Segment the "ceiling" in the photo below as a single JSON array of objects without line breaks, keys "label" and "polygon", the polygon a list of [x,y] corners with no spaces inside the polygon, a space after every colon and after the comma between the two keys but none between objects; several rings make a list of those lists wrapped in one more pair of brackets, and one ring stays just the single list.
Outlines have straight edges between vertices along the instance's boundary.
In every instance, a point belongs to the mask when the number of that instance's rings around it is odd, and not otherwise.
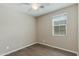
[{"label": "ceiling", "polygon": [[59,9],[69,6],[75,4],[73,3],[40,3],[45,7],[43,8],[39,8],[38,10],[34,10],[31,8],[31,4],[27,3],[2,3],[4,4],[0,4],[1,5],[9,7],[14,9],[18,12],[26,13],[26,14],[36,17],[46,14],[50,12],[52,12]]}]

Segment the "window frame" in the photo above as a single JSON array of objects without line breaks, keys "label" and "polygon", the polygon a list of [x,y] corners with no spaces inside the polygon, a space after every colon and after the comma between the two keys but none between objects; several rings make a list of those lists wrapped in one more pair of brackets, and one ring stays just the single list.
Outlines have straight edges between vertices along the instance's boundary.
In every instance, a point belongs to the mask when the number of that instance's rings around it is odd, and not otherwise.
[{"label": "window frame", "polygon": [[[68,13],[63,13],[55,15],[52,17],[52,34],[54,36],[66,36],[67,34],[67,26],[68,20],[67,22],[68,18]],[[66,24],[59,25],[60,26],[66,25],[65,26],[66,34],[55,34],[54,27],[54,26],[58,26],[58,25],[54,25],[54,19],[53,18],[56,17],[63,16],[66,15]]]}]

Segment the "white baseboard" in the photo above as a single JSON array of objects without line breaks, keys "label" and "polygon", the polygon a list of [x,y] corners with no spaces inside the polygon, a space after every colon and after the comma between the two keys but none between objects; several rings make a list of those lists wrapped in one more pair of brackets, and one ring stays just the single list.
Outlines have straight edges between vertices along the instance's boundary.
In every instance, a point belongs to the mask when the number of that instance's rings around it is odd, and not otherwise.
[{"label": "white baseboard", "polygon": [[37,42],[30,44],[17,49],[10,51],[1,55],[0,56],[5,56],[6,55],[17,51],[30,46],[36,44]]},{"label": "white baseboard", "polygon": [[66,49],[54,46],[44,43],[38,43],[40,44],[48,46],[55,48],[66,51],[77,54],[77,52],[75,51],[73,51]]},{"label": "white baseboard", "polygon": [[6,55],[17,51],[30,46],[36,44],[36,43],[48,46],[59,49],[66,51],[77,54],[77,53],[78,52],[69,50],[62,48],[58,47],[49,45],[50,44],[42,43],[35,42],[35,43],[30,44],[22,47],[8,52],[1,55],[0,56],[5,56]]}]

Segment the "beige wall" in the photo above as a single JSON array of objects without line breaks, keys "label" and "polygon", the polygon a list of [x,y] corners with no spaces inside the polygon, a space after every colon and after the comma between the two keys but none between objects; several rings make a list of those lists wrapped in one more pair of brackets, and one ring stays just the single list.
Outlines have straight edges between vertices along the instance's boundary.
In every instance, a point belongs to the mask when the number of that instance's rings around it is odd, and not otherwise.
[{"label": "beige wall", "polygon": [[[13,50],[15,50],[24,46],[27,46],[28,45],[36,42],[36,20],[31,16],[29,16],[25,14],[18,12],[17,12],[9,7],[5,7],[0,5],[0,55],[4,54]],[[6,48],[9,47],[9,49]]]},{"label": "beige wall", "polygon": [[79,2],[78,4],[78,57],[79,55]]},{"label": "beige wall", "polygon": [[[78,25],[77,20],[77,15],[78,11],[77,13],[78,9],[77,11],[77,5],[74,5],[72,6],[58,10],[56,11],[43,16],[38,17],[37,20],[38,18],[37,23],[37,27],[38,31],[37,29],[38,35],[38,42],[40,43],[47,44],[53,46],[60,47],[58,48],[63,48],[68,50],[77,52],[78,47],[77,49],[78,44],[77,46],[78,42],[77,44],[77,23]],[[67,28],[67,36],[52,36],[52,24],[51,26],[52,22],[52,17],[55,15],[60,14],[65,12],[68,13],[68,19],[67,23],[68,21]]]},{"label": "beige wall", "polygon": [[[69,7],[59,10],[56,11],[43,16],[36,18],[39,20],[35,20],[32,16],[29,16],[25,14],[18,12],[17,12],[14,10],[8,7],[5,7],[0,5],[0,55],[4,54],[13,50],[15,50],[24,46],[26,46],[36,42],[36,38],[37,40],[37,42],[47,44],[49,45],[58,47],[73,51],[77,51],[77,43],[78,45],[77,40],[77,5],[76,5]],[[68,20],[67,29],[68,27],[67,32],[67,36],[52,36],[52,30],[51,26],[52,16],[55,15],[62,13],[64,12],[67,12],[68,14]],[[6,48],[9,47],[9,49]],[[36,32],[37,30],[37,34]]]}]

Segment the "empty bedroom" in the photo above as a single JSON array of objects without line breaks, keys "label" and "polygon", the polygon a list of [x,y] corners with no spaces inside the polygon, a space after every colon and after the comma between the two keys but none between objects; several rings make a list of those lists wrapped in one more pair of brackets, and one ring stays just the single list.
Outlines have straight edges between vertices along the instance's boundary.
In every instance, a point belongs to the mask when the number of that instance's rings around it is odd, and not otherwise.
[{"label": "empty bedroom", "polygon": [[77,56],[78,54],[78,3],[0,3],[0,56]]}]

